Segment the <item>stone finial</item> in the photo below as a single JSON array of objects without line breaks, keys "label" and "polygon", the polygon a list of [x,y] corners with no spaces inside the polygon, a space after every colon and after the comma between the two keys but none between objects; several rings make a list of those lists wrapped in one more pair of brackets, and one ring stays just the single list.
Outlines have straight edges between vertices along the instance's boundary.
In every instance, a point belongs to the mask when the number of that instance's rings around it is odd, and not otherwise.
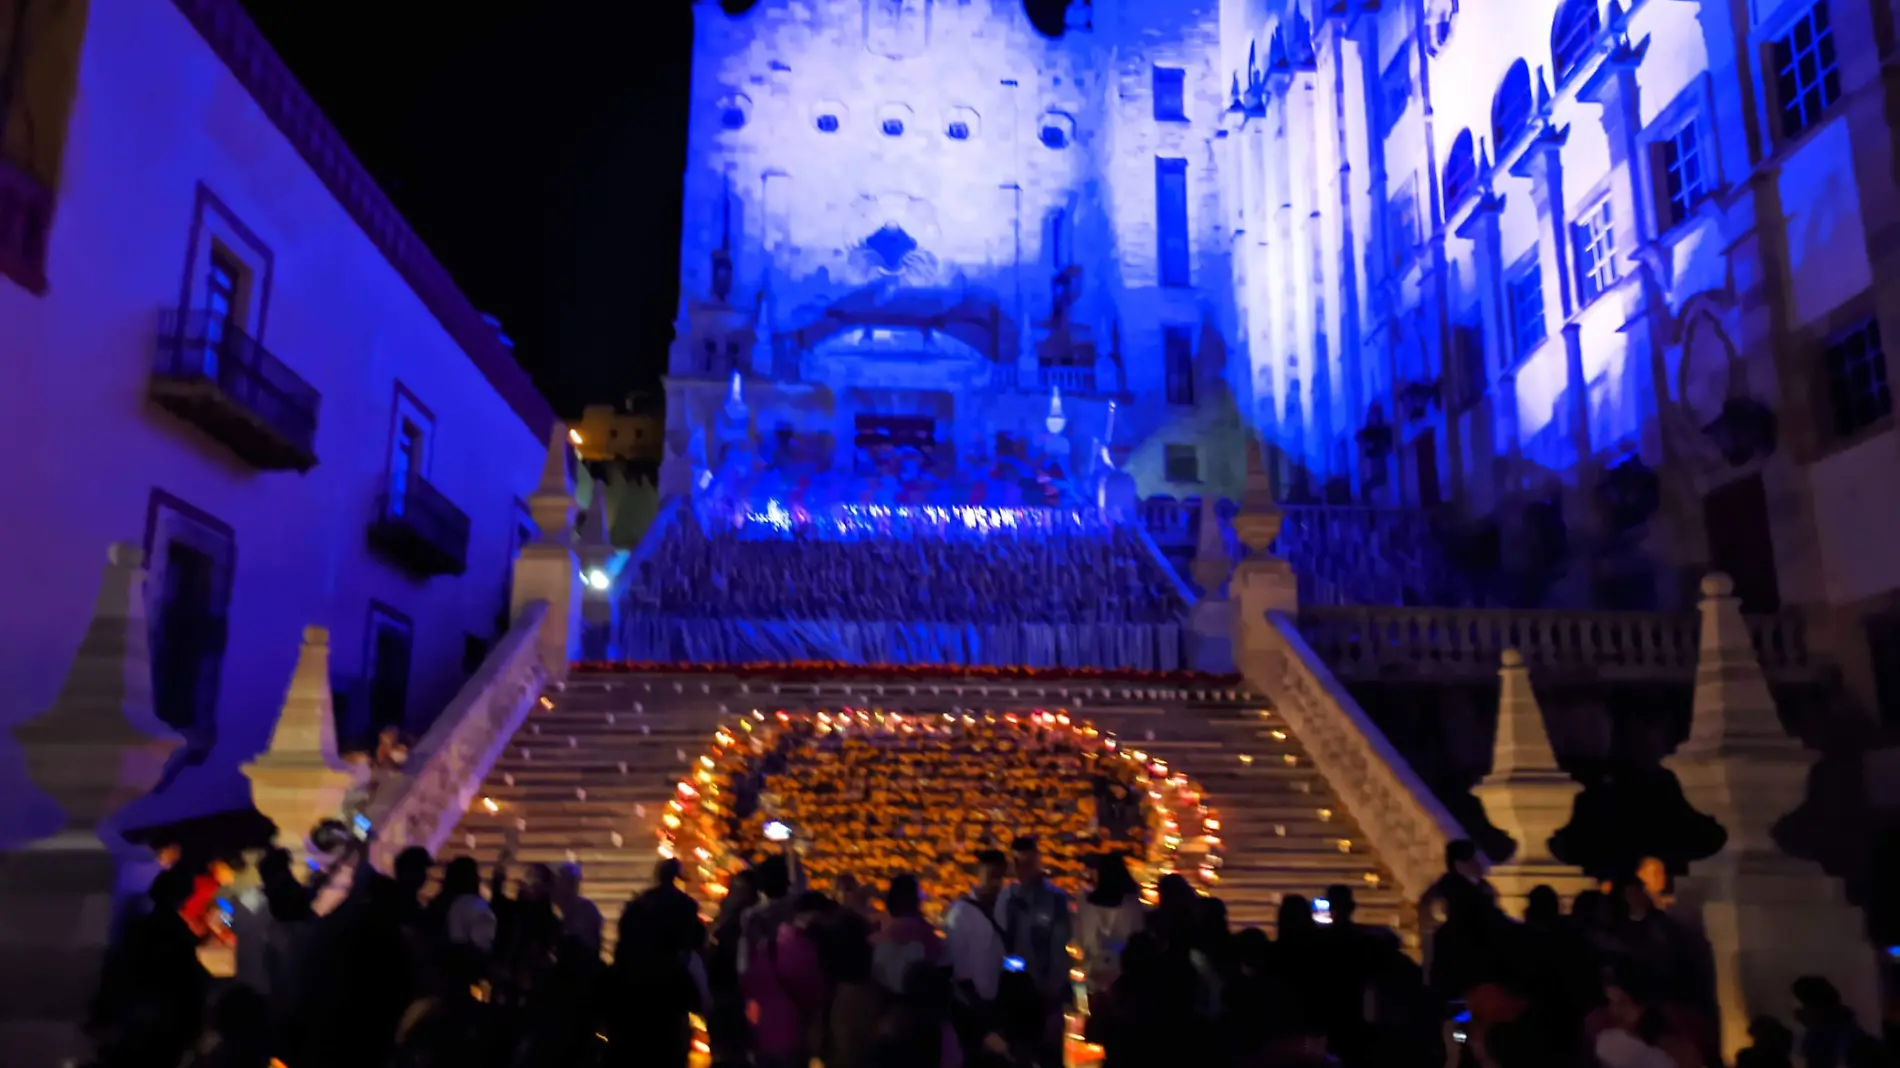
[{"label": "stone finial", "polygon": [[1251,553],[1264,553],[1279,536],[1281,518],[1261,445],[1258,439],[1250,436],[1247,443],[1245,480],[1239,511],[1234,525],[1243,543]]},{"label": "stone finial", "polygon": [[278,827],[277,843],[295,851],[302,847],[307,831],[323,819],[341,817],[347,795],[359,785],[359,774],[339,755],[329,669],[330,641],[328,629],[315,625],[304,628],[298,659],[267,751],[242,768],[252,787],[254,807]]},{"label": "stone finial", "polygon": [[57,697],[45,714],[15,729],[15,736],[25,755],[30,779],[60,805],[68,832],[101,831],[125,805],[148,792],[160,781],[166,761],[184,740],[158,717],[153,702],[142,548],[129,542],[112,544],[92,616]]},{"label": "stone finial", "polygon": [[1695,808],[1718,819],[1730,835],[1724,854],[1769,856],[1780,853],[1770,834],[1775,823],[1804,802],[1808,775],[1815,757],[1784,730],[1731,579],[1718,571],[1705,577],[1701,585],[1699,649],[1689,736],[1666,763],[1683,782],[1686,798]]},{"label": "stone finial", "polygon": [[571,537],[574,529],[576,506],[574,493],[575,485],[571,462],[572,451],[566,424],[557,421],[552,430],[540,482],[528,501],[530,512],[540,532],[540,540],[565,544]]},{"label": "stone finial", "polygon": [[1582,870],[1563,864],[1550,850],[1550,839],[1570,821],[1581,786],[1562,770],[1556,759],[1523,656],[1515,649],[1506,649],[1501,655],[1499,704],[1492,770],[1473,791],[1492,824],[1512,837],[1517,850],[1507,863],[1494,868],[1491,877],[1508,912],[1521,913],[1534,886],[1547,885],[1566,896],[1591,887],[1592,882]]},{"label": "stone finial", "polygon": [[1203,598],[1219,597],[1234,564],[1229,556],[1221,531],[1215,498],[1211,493],[1203,497],[1200,504],[1196,552],[1192,562],[1193,577],[1201,589]]}]

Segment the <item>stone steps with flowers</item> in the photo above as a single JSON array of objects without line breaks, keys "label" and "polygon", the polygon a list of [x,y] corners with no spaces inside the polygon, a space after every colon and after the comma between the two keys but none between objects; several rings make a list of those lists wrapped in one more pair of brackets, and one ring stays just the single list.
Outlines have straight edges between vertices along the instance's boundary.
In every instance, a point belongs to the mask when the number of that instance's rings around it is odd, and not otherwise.
[{"label": "stone steps with flowers", "polygon": [[517,864],[580,862],[586,892],[602,909],[611,928],[623,902],[647,885],[657,858],[657,832],[668,801],[721,724],[778,710],[882,707],[922,713],[1063,708],[1114,736],[1122,747],[1161,761],[1199,784],[1219,816],[1223,858],[1214,892],[1225,900],[1234,926],[1271,928],[1283,895],[1319,896],[1331,884],[1353,885],[1364,922],[1401,926],[1407,919],[1407,905],[1303,750],[1257,697],[1226,685],[1135,685],[1090,678],[998,681],[967,676],[891,681],[736,678],[732,676],[577,672],[550,704],[537,707],[500,758],[443,853],[474,856],[487,868],[510,843]]}]

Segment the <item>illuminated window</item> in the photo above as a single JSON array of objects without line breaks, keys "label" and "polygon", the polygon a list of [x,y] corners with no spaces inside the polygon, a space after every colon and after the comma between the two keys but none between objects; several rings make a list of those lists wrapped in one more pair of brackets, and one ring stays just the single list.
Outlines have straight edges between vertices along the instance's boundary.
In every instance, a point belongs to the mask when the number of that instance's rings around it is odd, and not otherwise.
[{"label": "illuminated window", "polygon": [[1171,444],[1165,445],[1164,476],[1167,481],[1178,483],[1200,483],[1197,446],[1189,444]]},{"label": "illuminated window", "polygon": [[1508,299],[1510,306],[1514,358],[1521,362],[1544,341],[1547,335],[1541,271],[1537,250],[1533,249],[1512,271],[1507,282]]},{"label": "illuminated window", "polygon": [[1493,135],[1497,153],[1501,158],[1528,127],[1533,107],[1529,65],[1521,58],[1507,73],[1494,98],[1492,113]]},{"label": "illuminated window", "polygon": [[1158,121],[1186,121],[1185,106],[1185,69],[1157,66],[1153,70],[1153,118]]},{"label": "illuminated window", "polygon": [[1601,17],[1598,7],[1598,0],[1567,0],[1556,16],[1551,35],[1552,56],[1558,83],[1563,83],[1575,72],[1589,54],[1601,30]]},{"label": "illuminated window", "polygon": [[1191,284],[1191,251],[1188,223],[1187,161],[1183,159],[1157,158],[1156,163],[1157,205],[1157,227],[1159,242],[1159,265],[1160,283],[1165,286],[1187,286]]},{"label": "illuminated window", "polygon": [[1618,277],[1612,207],[1607,197],[1573,223],[1572,234],[1580,301],[1584,306],[1593,302],[1613,285]]},{"label": "illuminated window", "polygon": [[1660,184],[1666,205],[1666,216],[1671,227],[1683,223],[1707,197],[1710,191],[1697,124],[1692,120],[1657,143],[1656,151],[1656,170],[1661,178]]},{"label": "illuminated window", "polygon": [[1891,411],[1891,397],[1883,346],[1878,322],[1870,319],[1832,338],[1827,345],[1825,363],[1834,433],[1838,437],[1848,437],[1885,418]]},{"label": "illuminated window", "polygon": [[1167,403],[1177,405],[1192,405],[1195,401],[1195,385],[1193,335],[1190,326],[1164,326],[1164,360]]},{"label": "illuminated window", "polygon": [[1477,168],[1472,133],[1468,130],[1460,133],[1447,157],[1444,168],[1444,195],[1447,208],[1453,210],[1459,207],[1476,186]]},{"label": "illuminated window", "polygon": [[1411,45],[1409,41],[1400,46],[1398,53],[1384,71],[1381,78],[1382,114],[1382,131],[1388,134],[1398,123],[1408,108],[1412,98]]},{"label": "illuminated window", "polygon": [[1840,96],[1841,90],[1827,1],[1819,0],[1796,18],[1786,33],[1772,43],[1771,53],[1776,79],[1776,98],[1780,109],[1784,137],[1795,137],[1812,127]]}]

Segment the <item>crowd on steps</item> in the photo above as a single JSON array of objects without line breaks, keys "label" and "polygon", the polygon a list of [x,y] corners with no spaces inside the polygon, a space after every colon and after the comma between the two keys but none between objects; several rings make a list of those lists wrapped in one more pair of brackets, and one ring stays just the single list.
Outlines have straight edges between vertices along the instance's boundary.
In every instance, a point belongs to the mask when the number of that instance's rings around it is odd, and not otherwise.
[{"label": "crowd on steps", "polygon": [[971,530],[955,525],[889,537],[871,530],[852,537],[823,535],[804,525],[763,536],[756,525],[703,527],[686,513],[639,567],[630,591],[637,609],[675,617],[863,621],[916,621],[981,624],[1017,621],[1056,623],[1154,623],[1178,620],[1186,610],[1179,594],[1132,526],[1094,522],[1081,525],[1045,524],[1026,530],[1008,526]]},{"label": "crowd on steps", "polygon": [[[839,881],[835,897],[808,888],[795,849],[759,855],[710,915],[678,886],[679,864],[662,860],[652,886],[626,903],[609,961],[603,959],[602,912],[583,895],[579,868],[499,864],[485,879],[471,858],[449,860],[432,895],[433,858],[414,848],[399,855],[392,874],[356,877],[341,905],[319,916],[287,853],[268,853],[250,869],[206,874],[175,863],[152,882],[145,908],[122,918],[90,1021],[101,1068],[420,1068],[680,1068],[690,1062],[763,1068],[1053,1068],[1098,1054],[1105,1068],[1290,1068],[1691,1068],[1719,1064],[1706,951],[1635,878],[1577,896],[1566,915],[1554,891],[1538,888],[1521,923],[1504,915],[1472,843],[1452,842],[1444,875],[1419,902],[1427,950],[1421,967],[1390,930],[1357,924],[1350,887],[1332,887],[1324,903],[1287,895],[1274,934],[1230,930],[1223,904],[1171,874],[1149,908],[1118,854],[1098,855],[1089,888],[1074,900],[1046,877],[1036,837],[974,855],[965,890],[927,910],[916,877],[899,873],[881,887]],[[1805,976],[1787,994],[1795,1028],[1772,1016],[1758,1018],[1736,1068],[1867,1068],[1891,1063],[1886,1045],[1855,1019],[1825,976]],[[197,954],[208,927],[226,928],[237,944],[235,978],[211,981]],[[197,887],[229,877],[208,899]]]}]

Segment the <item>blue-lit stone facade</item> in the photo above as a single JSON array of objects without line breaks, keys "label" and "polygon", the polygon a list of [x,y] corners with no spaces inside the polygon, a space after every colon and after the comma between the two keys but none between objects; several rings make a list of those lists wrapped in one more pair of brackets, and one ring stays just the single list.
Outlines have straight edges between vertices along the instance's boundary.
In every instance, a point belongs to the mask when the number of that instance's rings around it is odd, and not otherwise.
[{"label": "blue-lit stone facade", "polygon": [[[1075,8],[1060,38],[1039,34],[1017,0],[762,0],[736,16],[712,2],[698,5],[678,337],[670,356],[668,490],[682,492],[718,461],[733,371],[741,372],[753,462],[806,477],[861,471],[866,439],[928,439],[930,469],[965,483],[1000,455],[1020,451],[1081,487],[1110,464],[1133,475],[1143,494],[1235,493],[1242,471],[1237,402],[1226,384],[1244,366],[1234,340],[1233,286],[1219,172],[1227,89],[1219,64],[1220,14],[1216,0],[1172,0]],[[1052,442],[1047,419],[1058,388],[1066,427]]]},{"label": "blue-lit stone facade", "polygon": [[[1032,28],[1019,0],[757,0],[742,15],[700,4],[678,339],[670,360],[669,466],[675,491],[718,463],[730,371],[746,377],[746,437],[766,467],[787,450],[848,470],[862,414],[908,419],[977,467],[1008,437],[1079,478],[1108,457],[1148,495],[1232,494],[1245,434],[1265,440],[1285,499],[1435,510],[1449,560],[1479,573],[1479,600],[1672,609],[1711,565],[1731,571],[1752,608],[1824,604],[1883,619],[1900,604],[1900,488],[1882,324],[1900,252],[1900,214],[1878,58],[1892,24],[1845,0],[1332,0],[1106,0],[1070,5],[1068,30],[1052,38]],[[1069,428],[1053,443],[1041,428],[1058,384]]]}]

